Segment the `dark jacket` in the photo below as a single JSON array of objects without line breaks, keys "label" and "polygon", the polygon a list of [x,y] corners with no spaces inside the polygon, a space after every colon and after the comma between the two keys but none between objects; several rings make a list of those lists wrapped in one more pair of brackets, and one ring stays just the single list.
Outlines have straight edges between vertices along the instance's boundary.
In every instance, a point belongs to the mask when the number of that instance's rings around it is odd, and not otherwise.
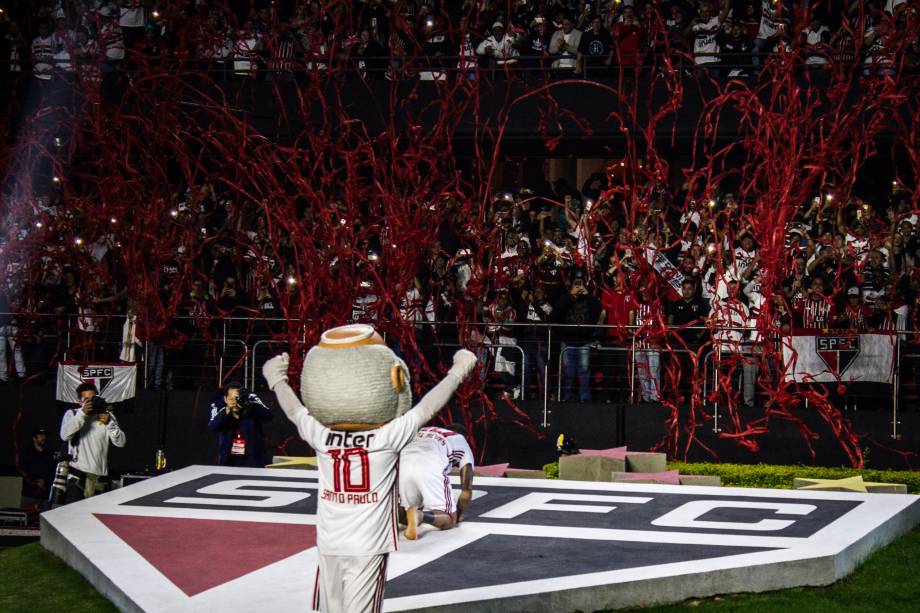
[{"label": "dark jacket", "polygon": [[268,422],[273,418],[270,410],[254,393],[250,393],[248,399],[250,406],[249,410],[242,412],[239,419],[228,413],[224,410],[227,406],[221,394],[212,402],[208,428],[218,433],[218,465],[226,465],[230,463],[232,445],[238,431],[246,443],[245,465],[252,467],[262,467],[266,465],[264,438],[262,424]]},{"label": "dark jacket", "polygon": [[[567,292],[555,303],[552,313],[552,318],[556,323],[571,324],[578,324],[586,326],[596,326],[602,309],[600,302],[597,298],[589,294],[576,300]],[[565,327],[554,330],[554,334],[558,334],[558,339],[570,346],[582,346],[593,342],[599,336],[599,329],[595,327],[585,327],[581,328]]]}]

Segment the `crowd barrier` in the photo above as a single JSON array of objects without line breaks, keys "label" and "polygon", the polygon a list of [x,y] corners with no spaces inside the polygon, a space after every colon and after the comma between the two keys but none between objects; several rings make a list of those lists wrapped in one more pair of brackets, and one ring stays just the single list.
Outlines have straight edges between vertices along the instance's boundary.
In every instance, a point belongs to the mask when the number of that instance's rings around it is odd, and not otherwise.
[{"label": "crowd barrier", "polygon": [[[712,428],[716,433],[728,413],[743,404],[745,377],[754,378],[754,405],[763,405],[782,374],[765,362],[761,343],[739,342],[729,349],[709,337],[714,333],[749,333],[752,328],[672,327],[656,336],[655,347],[645,348],[647,329],[634,326],[598,326],[532,323],[502,323],[500,332],[494,323],[408,322],[402,330],[392,323],[374,322],[392,347],[407,361],[415,379],[423,385],[439,376],[439,367],[450,363],[450,357],[461,344],[476,352],[482,364],[479,380],[487,393],[543,402],[543,415],[534,417],[547,424],[550,402],[575,400],[566,396],[566,361],[578,349],[578,358],[587,355],[587,372],[578,373],[578,363],[569,373],[569,386],[581,393],[584,384],[592,401],[636,404],[647,401],[678,404],[696,402],[713,412]],[[259,371],[266,360],[283,351],[306,351],[308,326],[300,320],[236,318],[197,320],[177,318],[173,324],[186,335],[183,340],[166,334],[158,342],[136,341],[133,357],[124,345],[125,317],[105,316],[18,315],[1,333],[8,374],[15,374],[16,351],[22,351],[28,376],[52,375],[58,362],[110,362],[132,357],[139,366],[138,385],[143,389],[216,389],[229,381],[239,381],[249,389],[265,389]],[[865,384],[858,382],[845,385],[823,384],[836,403],[846,410],[876,409],[891,404],[891,438],[900,438],[898,415],[905,401],[910,407],[920,402],[920,350],[908,342],[908,334],[892,334],[895,349],[890,383]],[[651,352],[659,364],[657,390],[642,387]],[[580,344],[563,343],[573,329],[589,329],[590,340]],[[705,341],[688,347],[678,335],[692,332],[703,334]],[[846,337],[847,331],[830,331],[837,338]]]}]

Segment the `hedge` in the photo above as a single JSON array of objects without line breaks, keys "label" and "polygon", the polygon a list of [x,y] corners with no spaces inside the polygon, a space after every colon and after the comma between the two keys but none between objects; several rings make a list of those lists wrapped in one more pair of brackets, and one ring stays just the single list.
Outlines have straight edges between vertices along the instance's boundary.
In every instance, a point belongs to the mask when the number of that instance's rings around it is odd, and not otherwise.
[{"label": "hedge", "polygon": [[[801,465],[774,465],[758,464],[754,465],[723,463],[698,463],[668,462],[668,470],[679,470],[680,474],[695,475],[716,475],[722,478],[722,486],[786,489],[792,489],[794,477],[836,479],[861,475],[866,482],[901,483],[906,485],[910,493],[920,494],[920,471],[905,471],[846,468],[842,467],[832,468]],[[558,461],[543,466],[548,479],[558,479]]]}]

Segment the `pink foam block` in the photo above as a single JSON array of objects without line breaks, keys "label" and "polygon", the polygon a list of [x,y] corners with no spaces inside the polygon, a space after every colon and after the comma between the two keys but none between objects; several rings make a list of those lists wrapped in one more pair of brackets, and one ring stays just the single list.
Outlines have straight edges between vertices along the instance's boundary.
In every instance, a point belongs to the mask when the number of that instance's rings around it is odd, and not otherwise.
[{"label": "pink foam block", "polygon": [[603,449],[581,449],[578,455],[601,457],[606,457],[619,460],[626,460],[627,450],[626,446],[622,447]]},{"label": "pink foam block", "polygon": [[476,466],[474,470],[474,474],[482,476],[493,477],[503,477],[510,464],[508,463],[502,463],[500,464]]}]

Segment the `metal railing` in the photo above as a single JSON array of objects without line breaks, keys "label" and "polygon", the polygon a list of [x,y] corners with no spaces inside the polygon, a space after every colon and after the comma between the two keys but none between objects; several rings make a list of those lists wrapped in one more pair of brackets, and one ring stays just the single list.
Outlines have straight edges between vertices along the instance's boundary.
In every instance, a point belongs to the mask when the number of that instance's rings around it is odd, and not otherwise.
[{"label": "metal railing", "polygon": [[[418,55],[407,58],[396,58],[389,56],[370,56],[357,58],[344,53],[332,53],[319,57],[282,58],[269,56],[205,58],[191,59],[184,57],[163,63],[149,64],[144,56],[130,53],[123,60],[91,61],[76,59],[51,59],[39,63],[53,67],[50,72],[6,61],[0,63],[0,74],[10,77],[33,77],[38,73],[54,78],[77,79],[91,70],[94,79],[102,75],[138,73],[142,71],[155,74],[210,75],[220,80],[235,77],[249,79],[262,76],[273,82],[280,76],[298,78],[342,75],[373,80],[409,80],[414,79],[437,80],[478,77],[497,78],[511,74],[523,75],[541,73],[546,75],[575,77],[576,54],[519,55],[504,59],[487,56],[439,55]],[[586,79],[617,75],[621,73],[646,74],[668,67],[679,76],[692,76],[694,70],[718,70],[726,76],[736,71],[744,72],[743,76],[755,76],[764,69],[766,57],[778,55],[770,53],[717,53],[718,61],[696,62],[696,57],[712,58],[712,53],[695,54],[682,51],[667,53],[648,53],[633,57],[621,57],[616,54],[609,65],[603,63],[603,57],[583,56],[580,75]],[[899,65],[896,61],[867,64],[862,54],[846,60],[831,56],[822,64],[808,63],[809,54],[804,52],[795,56],[790,65],[799,73],[814,73],[838,68],[870,70],[896,69],[917,72],[918,66],[910,64]]]},{"label": "metal railing", "polygon": [[[648,373],[638,373],[637,353],[644,350],[648,328],[637,326],[586,325],[503,322],[504,334],[514,342],[491,340],[486,332],[495,322],[405,322],[373,322],[383,331],[398,338],[401,325],[406,332],[419,327],[436,326],[443,331],[455,326],[461,343],[442,340],[447,334],[430,335],[428,342],[418,342],[419,350],[439,353],[442,348],[465,346],[491,358],[483,365],[482,385],[494,389],[487,376],[494,372],[494,356],[504,348],[520,353],[520,373],[513,374],[523,396],[534,390],[543,403],[542,423],[549,426],[550,400],[561,401],[566,374],[562,371],[567,352],[586,346],[590,353],[591,373],[625,369],[629,402],[637,401],[637,386]],[[305,348],[308,321],[276,319],[229,318],[212,320],[209,335],[189,336],[181,347],[166,350],[162,366],[171,382],[154,379],[152,354],[162,347],[146,341],[135,353],[142,367],[142,388],[149,389],[158,385],[219,387],[231,378],[241,378],[244,385],[253,389],[261,385],[257,370],[270,356],[264,348],[273,345],[288,346],[293,340],[284,334],[259,339],[259,335],[238,331],[233,322],[278,323],[280,328],[297,331],[297,349]],[[0,328],[0,342],[5,344],[7,363],[0,366],[12,371],[14,346],[29,355],[27,367],[31,370],[52,368],[60,361],[111,361],[119,357],[122,347],[121,332],[125,316],[19,315],[16,327]],[[739,340],[727,359],[718,346],[726,341],[716,337],[688,347],[677,335],[688,332],[720,333],[733,332],[747,335],[754,327],[670,327],[656,331],[654,343],[650,350],[659,352],[660,359],[679,360],[681,355],[696,354],[696,366],[688,382],[694,387],[694,375],[702,380],[702,393],[697,400],[711,412],[713,430],[719,433],[723,399],[738,393],[732,381],[719,380],[723,364],[753,362],[759,369],[754,375],[760,381],[764,376],[766,352],[756,350],[764,345]],[[891,390],[891,438],[900,437],[901,392],[913,392],[920,399],[920,353],[903,351],[904,333],[893,333],[895,349]],[[528,354],[529,343],[535,343],[537,355],[546,355],[542,375],[528,388],[527,374],[535,354]],[[579,344],[564,341],[572,329],[583,335],[587,329],[596,337]],[[606,357],[626,354],[615,366],[604,362]],[[92,322],[92,331],[87,331],[78,324],[78,318]],[[192,328],[196,321],[178,317],[175,322]],[[611,343],[607,331],[615,330],[623,339]],[[786,379],[789,365],[785,363],[775,375]],[[670,392],[658,375],[657,384],[662,393]],[[674,383],[674,390],[680,387],[684,372],[678,367],[679,380]],[[901,375],[905,367],[915,375],[905,378]],[[556,381],[551,381],[551,364],[555,364]]]}]

